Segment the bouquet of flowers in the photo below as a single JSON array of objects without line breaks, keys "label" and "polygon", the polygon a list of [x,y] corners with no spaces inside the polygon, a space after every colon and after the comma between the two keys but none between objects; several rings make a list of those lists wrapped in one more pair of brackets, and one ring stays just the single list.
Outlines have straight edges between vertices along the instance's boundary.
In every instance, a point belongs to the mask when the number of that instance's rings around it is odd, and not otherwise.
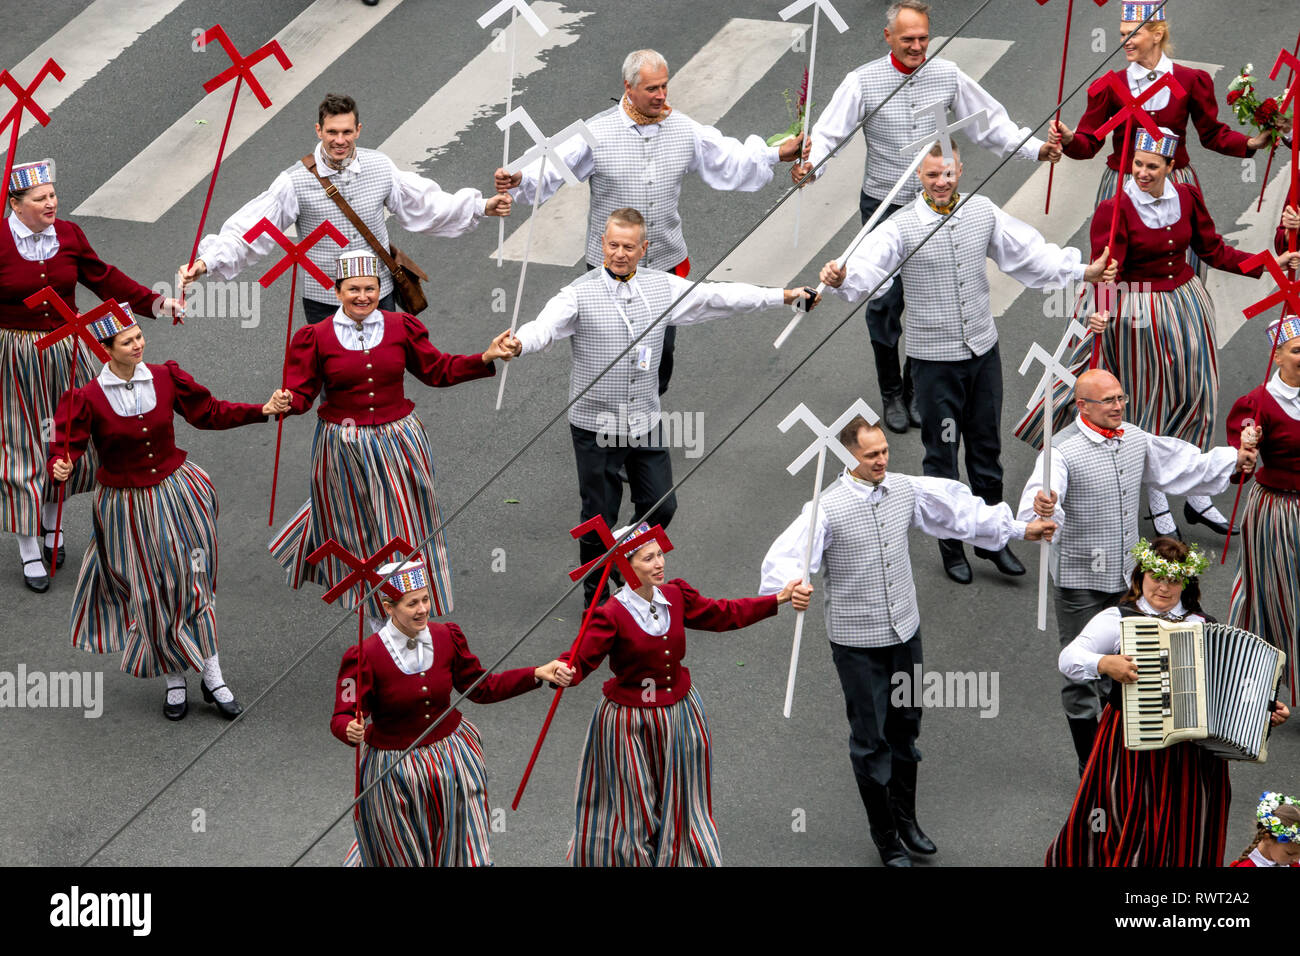
[{"label": "bouquet of flowers", "polygon": [[799,135],[807,109],[808,87],[808,71],[805,69],[797,103],[792,103],[791,92],[788,88],[783,93],[788,114],[793,118],[786,130],[769,137],[766,141],[767,146],[776,146],[787,140]]},{"label": "bouquet of flowers", "polygon": [[1247,64],[1229,85],[1226,101],[1236,114],[1239,123],[1244,126],[1252,126],[1262,132],[1268,131],[1275,142],[1279,135],[1281,120],[1284,116],[1290,117],[1280,111],[1280,100],[1285,98],[1285,92],[1278,97],[1260,99],[1256,92],[1256,82],[1252,64]]}]

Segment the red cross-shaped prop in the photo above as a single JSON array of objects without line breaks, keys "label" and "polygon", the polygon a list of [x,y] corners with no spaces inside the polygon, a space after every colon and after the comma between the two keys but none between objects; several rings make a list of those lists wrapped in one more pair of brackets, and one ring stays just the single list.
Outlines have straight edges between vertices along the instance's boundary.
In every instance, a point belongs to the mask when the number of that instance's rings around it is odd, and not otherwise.
[{"label": "red cross-shaped prop", "polygon": [[1279,286],[1278,290],[1244,309],[1242,314],[1249,319],[1285,301],[1288,312],[1300,315],[1300,280],[1291,281],[1277,263],[1273,253],[1267,250],[1256,254],[1242,263],[1243,270],[1252,269],[1262,264]]},{"label": "red cross-shaped prop", "polygon": [[45,304],[55,309],[65,321],[64,325],[36,340],[35,345],[40,350],[46,350],[62,339],[69,336],[81,339],[101,361],[108,362],[111,356],[104,347],[89,331],[90,324],[112,313],[124,324],[129,324],[130,318],[116,301],[108,300],[83,315],[72,309],[50,285],[24,299],[24,304],[33,309]]},{"label": "red cross-shaped prop", "polygon": [[272,106],[271,101],[252,72],[252,66],[273,55],[284,70],[290,69],[292,64],[277,40],[272,40],[247,56],[241,55],[220,24],[216,24],[200,35],[199,42],[203,46],[215,39],[232,59],[232,65],[203,84],[204,92],[211,93],[236,76],[243,77],[264,109]]},{"label": "red cross-shaped prop", "polygon": [[[626,542],[610,555],[594,559],[568,573],[573,582],[580,580],[590,570],[611,559],[624,578],[634,589],[641,586],[641,582],[628,559],[623,552],[626,546]],[[596,516],[571,529],[570,533],[573,538],[577,539],[594,530],[600,538],[602,545],[608,550],[615,546],[615,539],[602,516]],[[657,541],[666,554],[674,548],[661,526],[655,525],[637,539],[641,544]]]},{"label": "red cross-shaped prop", "polygon": [[[1187,94],[1171,72],[1163,74],[1150,86],[1135,98],[1131,93],[1126,80],[1119,74],[1111,72],[1100,78],[1089,87],[1089,95],[1098,96],[1109,86],[1121,103],[1121,108],[1096,130],[1098,139],[1104,138],[1122,122],[1137,122],[1155,139],[1162,138],[1159,127],[1142,106],[1161,90],[1167,88],[1181,97]],[[1128,131],[1130,140],[1132,130]]]},{"label": "red cross-shaped prop", "polygon": [[0,84],[8,89],[17,100],[0,122],[0,134],[7,127],[11,127],[3,183],[0,187],[0,208],[3,208],[8,194],[8,187],[24,111],[29,112],[40,125],[47,126],[51,118],[34,100],[34,93],[46,77],[52,75],[59,83],[65,78],[65,72],[53,58],[48,58],[28,87],[24,88],[7,70],[0,71]]},{"label": "red cross-shaped prop", "polygon": [[[1095,4],[1100,7],[1105,5],[1109,0],[1094,0]],[[1037,0],[1039,6],[1044,5],[1050,0]]]},{"label": "red cross-shaped prop", "polygon": [[[1269,75],[1271,80],[1276,80],[1283,66],[1287,66],[1291,69],[1293,78],[1300,69],[1300,60],[1291,52],[1283,48],[1280,52]],[[1284,99],[1279,102],[1279,109],[1284,114],[1289,105],[1296,100],[1296,84],[1293,82],[1287,91]]]},{"label": "red cross-shaped prop", "polygon": [[251,243],[264,234],[268,235],[286,252],[285,256],[263,275],[259,281],[264,288],[268,288],[292,265],[300,266],[315,278],[322,286],[331,287],[334,281],[308,258],[307,252],[324,238],[329,237],[342,249],[349,242],[329,220],[324,221],[298,243],[294,244],[283,232],[267,219],[263,218],[243,235],[244,240]]},{"label": "red cross-shaped prop", "polygon": [[377,570],[393,554],[410,554],[414,549],[401,537],[395,537],[369,557],[362,559],[345,548],[334,539],[330,539],[310,554],[307,559],[309,563],[316,564],[329,557],[334,557],[353,570],[324,593],[323,600],[331,604],[353,587],[359,585],[366,590],[383,581],[381,590],[394,600],[400,600],[402,595],[394,586],[386,582]]}]

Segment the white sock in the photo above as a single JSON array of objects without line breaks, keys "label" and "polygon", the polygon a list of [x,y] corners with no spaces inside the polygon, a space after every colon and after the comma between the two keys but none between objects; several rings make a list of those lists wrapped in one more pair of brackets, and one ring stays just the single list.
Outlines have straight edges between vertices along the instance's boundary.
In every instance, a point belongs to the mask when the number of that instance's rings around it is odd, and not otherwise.
[{"label": "white sock", "polygon": [[46,502],[42,504],[42,527],[53,530],[58,519],[58,502]]},{"label": "white sock", "polygon": [[186,684],[184,676],[180,674],[168,673],[164,675],[167,688],[166,702],[173,705],[181,703],[186,700]]},{"label": "white sock", "polygon": [[232,692],[225,685],[220,668],[217,653],[203,661],[202,676],[203,682],[217,700],[223,703],[228,703],[234,699]]},{"label": "white sock", "polygon": [[1153,489],[1148,489],[1149,512],[1153,517],[1156,532],[1161,535],[1173,535],[1177,527],[1172,515],[1166,513],[1169,511],[1168,500],[1165,494]]},{"label": "white sock", "polygon": [[1210,496],[1189,496],[1186,500],[1191,509],[1209,520],[1226,524],[1227,520],[1214,505]]},{"label": "white sock", "polygon": [[[28,577],[39,577],[47,575],[40,544],[40,538],[32,536],[18,536],[18,542],[20,558],[24,563],[24,575]],[[25,564],[29,561],[40,561],[40,564]]]}]

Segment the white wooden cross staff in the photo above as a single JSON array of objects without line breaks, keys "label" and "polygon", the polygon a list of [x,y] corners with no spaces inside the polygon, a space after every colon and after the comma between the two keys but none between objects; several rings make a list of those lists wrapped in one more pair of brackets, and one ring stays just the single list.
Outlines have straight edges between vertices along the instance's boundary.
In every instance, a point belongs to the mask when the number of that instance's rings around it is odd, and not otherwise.
[{"label": "white wooden cross staff", "polygon": [[[817,462],[814,478],[814,489],[802,573],[802,583],[807,584],[810,578],[809,573],[827,450],[831,451],[850,469],[857,467],[858,461],[838,439],[838,434],[855,416],[860,415],[870,424],[876,424],[880,419],[865,401],[859,398],[831,424],[825,425],[801,402],[778,426],[784,434],[799,421],[803,421],[817,437],[786,469],[792,475],[796,475],[816,454]],[[790,717],[805,612],[797,612],[783,713],[786,718]]]},{"label": "white wooden cross staff", "polygon": [[913,116],[918,120],[927,114],[933,115],[936,125],[936,131],[899,149],[901,154],[906,155],[923,145],[930,145],[937,139],[940,144],[943,156],[951,164],[955,164],[951,134],[968,126],[974,126],[977,131],[982,133],[987,129],[988,121],[987,112],[982,109],[959,119],[950,125],[947,124],[947,107],[940,100],[916,110]]},{"label": "white wooden cross staff", "polygon": [[[520,13],[540,38],[548,32],[547,28],[525,0],[501,0],[477,19],[480,28],[486,29],[508,9],[511,15],[508,40],[509,56],[507,75],[507,93],[505,109],[507,114],[512,112],[513,77],[515,73],[516,19]],[[499,234],[497,264],[499,268],[503,266],[503,254],[505,222],[502,217],[499,221]],[[503,131],[503,167],[509,160],[510,126],[508,124]]]},{"label": "white wooden cross staff", "polygon": [[[802,142],[806,143],[810,116],[813,105],[813,88],[816,51],[820,12],[824,10],[833,25],[841,35],[849,27],[829,0],[795,0],[778,12],[783,21],[788,21],[810,5],[814,8],[805,103],[801,134],[804,138]],[[796,197],[794,238],[793,245],[797,248],[799,235],[802,190]],[[802,148],[795,163],[802,164]]]},{"label": "white wooden cross staff", "polygon": [[[1042,480],[1044,494],[1051,498],[1051,464],[1054,410],[1054,390],[1057,379],[1073,387],[1077,377],[1061,363],[1062,358],[1072,339],[1084,339],[1088,334],[1088,329],[1072,319],[1054,353],[1050,354],[1037,343],[1032,343],[1029,351],[1019,369],[1020,375],[1026,375],[1036,360],[1044,365],[1044,372],[1026,407],[1032,409],[1041,399],[1044,407],[1043,467]],[[1045,539],[1040,542],[1039,594],[1037,627],[1041,631],[1047,630],[1046,611],[1050,555],[1050,543]]]},{"label": "white wooden cross staff", "polygon": [[[519,172],[534,161],[540,161],[530,217],[510,328],[512,336],[516,330],[534,226],[537,218],[537,209],[548,160],[556,166],[566,182],[575,186],[579,183],[577,177],[558,156],[557,147],[574,136],[582,136],[593,149],[599,143],[582,120],[575,121],[553,136],[546,138],[523,107],[518,107],[496,122],[499,128],[506,130],[517,121],[534,141],[534,145],[513,162],[505,166],[506,173],[512,174]],[[503,368],[495,410],[501,410],[505,384],[509,366]]]}]

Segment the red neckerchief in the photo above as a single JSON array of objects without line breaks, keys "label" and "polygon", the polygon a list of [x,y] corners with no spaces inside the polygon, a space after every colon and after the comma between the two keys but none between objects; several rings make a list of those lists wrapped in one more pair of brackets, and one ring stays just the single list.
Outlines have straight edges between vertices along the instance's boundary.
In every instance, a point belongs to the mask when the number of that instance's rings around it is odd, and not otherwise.
[{"label": "red neckerchief", "polygon": [[905,75],[909,75],[914,72],[914,68],[910,68],[906,66],[898,60],[891,50],[890,55],[889,53],[891,63],[897,71]]},{"label": "red neckerchief", "polygon": [[1101,435],[1107,439],[1112,439],[1123,436],[1124,428],[1114,429],[1108,429],[1096,425],[1082,416],[1078,419],[1085,425]]}]

